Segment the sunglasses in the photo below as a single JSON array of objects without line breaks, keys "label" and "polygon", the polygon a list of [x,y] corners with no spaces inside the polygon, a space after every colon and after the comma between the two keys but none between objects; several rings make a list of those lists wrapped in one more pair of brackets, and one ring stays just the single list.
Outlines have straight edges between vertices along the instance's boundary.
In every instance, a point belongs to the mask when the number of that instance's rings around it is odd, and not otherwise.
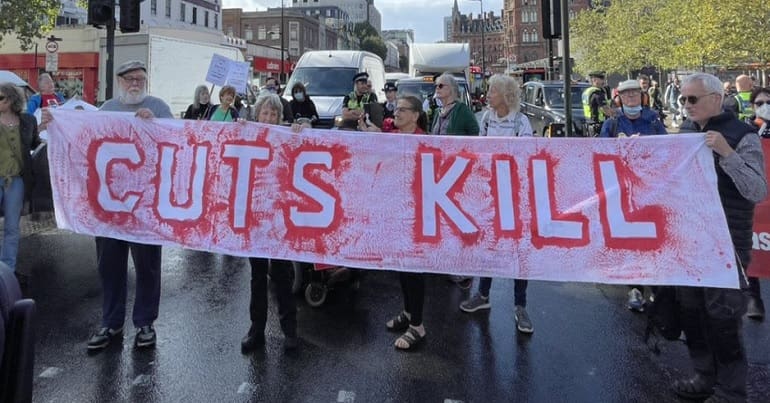
[{"label": "sunglasses", "polygon": [[0,102],[5,101],[7,97],[3,95],[0,95]]},{"label": "sunglasses", "polygon": [[440,83],[436,85],[436,88],[441,89],[442,89],[446,86],[444,85],[446,84]]},{"label": "sunglasses", "polygon": [[693,96],[681,96],[677,99],[680,105],[684,105],[687,103],[694,105],[698,103],[700,99],[710,95],[713,95],[715,93],[708,93],[710,94],[706,94],[699,97]]},{"label": "sunglasses", "polygon": [[[760,101],[756,101],[755,103],[754,101],[754,106],[759,107],[760,107],[766,104],[766,103],[770,104],[770,102]],[[2,100],[1,98],[0,100]]]}]

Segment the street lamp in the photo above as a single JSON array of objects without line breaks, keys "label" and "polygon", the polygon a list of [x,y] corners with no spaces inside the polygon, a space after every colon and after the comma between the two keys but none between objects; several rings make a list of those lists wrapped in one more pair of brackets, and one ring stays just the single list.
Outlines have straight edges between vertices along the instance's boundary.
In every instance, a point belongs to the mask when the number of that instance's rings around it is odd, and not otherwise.
[{"label": "street lamp", "polygon": [[472,1],[480,1],[480,7],[482,23],[481,30],[481,37],[482,59],[482,77],[486,76],[485,59],[485,32],[486,20],[484,15],[483,6],[483,0],[469,0]]},{"label": "street lamp", "polygon": [[284,0],[281,0],[281,15],[280,22],[281,26],[280,29],[281,53],[281,77],[280,81],[285,81],[285,77],[284,66],[285,62],[284,51],[285,48],[284,43]]}]

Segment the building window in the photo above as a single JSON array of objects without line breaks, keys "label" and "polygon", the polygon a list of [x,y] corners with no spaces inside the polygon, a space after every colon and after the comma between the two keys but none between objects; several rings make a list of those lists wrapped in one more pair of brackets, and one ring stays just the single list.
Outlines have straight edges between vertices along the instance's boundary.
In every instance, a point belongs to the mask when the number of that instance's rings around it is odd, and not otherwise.
[{"label": "building window", "polygon": [[151,0],[150,4],[151,10],[151,15],[155,16],[156,14],[157,16],[157,0]]},{"label": "building window", "polygon": [[521,15],[522,17],[522,23],[527,23],[528,21],[528,17],[529,15],[527,11],[523,11]]},{"label": "building window", "polygon": [[234,31],[232,27],[227,27],[227,36],[234,37]]},{"label": "building window", "polygon": [[537,21],[537,11],[533,9],[530,21],[536,23]]},{"label": "building window", "polygon": [[197,7],[193,7],[192,10],[192,24],[197,24]]},{"label": "building window", "polygon": [[209,27],[209,11],[205,11],[204,14],[204,25],[205,27]]},{"label": "building window", "polygon": [[258,40],[265,40],[266,38],[266,29],[264,25],[260,25],[258,28]]},{"label": "building window", "polygon": [[186,13],[186,5],[185,3],[181,3],[180,6],[180,21],[184,22],[185,21]]},{"label": "building window", "polygon": [[529,42],[529,34],[527,30],[524,30],[522,34],[522,42],[526,43]]},{"label": "building window", "polygon": [[214,29],[219,29],[218,24],[218,14],[214,14]]},{"label": "building window", "polygon": [[166,0],[165,7],[165,17],[170,19],[171,17],[171,0]]},{"label": "building window", "polygon": [[280,35],[279,25],[276,24],[271,27],[271,38],[272,40],[276,40],[279,39]]}]

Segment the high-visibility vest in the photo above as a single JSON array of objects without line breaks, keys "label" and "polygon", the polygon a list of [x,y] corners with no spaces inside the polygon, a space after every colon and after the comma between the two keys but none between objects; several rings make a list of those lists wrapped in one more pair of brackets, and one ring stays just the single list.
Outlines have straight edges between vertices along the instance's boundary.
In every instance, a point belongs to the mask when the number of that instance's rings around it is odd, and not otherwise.
[{"label": "high-visibility vest", "polygon": [[736,100],[738,104],[738,118],[743,121],[747,120],[749,118],[754,115],[753,109],[750,101],[751,91],[743,91],[735,95]]},{"label": "high-visibility vest", "polygon": [[[585,118],[590,120],[591,116],[591,110],[590,101],[591,97],[595,92],[600,91],[604,91],[603,89],[593,86],[591,86],[584,91],[582,95],[583,110]],[[605,117],[602,109],[599,107],[598,114],[598,121],[604,121]]]},{"label": "high-visibility vest", "polygon": [[349,101],[346,107],[349,109],[363,109],[365,104],[369,103],[369,98],[371,94],[367,93],[362,97],[360,103],[357,98],[358,97],[354,90],[348,94]]}]

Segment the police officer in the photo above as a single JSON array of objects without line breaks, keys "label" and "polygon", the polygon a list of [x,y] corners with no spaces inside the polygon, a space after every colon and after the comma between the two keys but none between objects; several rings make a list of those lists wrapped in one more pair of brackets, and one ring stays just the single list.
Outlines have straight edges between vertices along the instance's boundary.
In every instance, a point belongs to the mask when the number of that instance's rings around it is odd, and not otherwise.
[{"label": "police officer", "polygon": [[586,119],[586,126],[584,129],[584,135],[594,137],[599,134],[602,124],[607,116],[611,116],[612,112],[609,103],[609,96],[604,87],[605,83],[605,72],[595,71],[588,74],[592,85],[583,92],[582,96],[582,100],[584,115]]},{"label": "police officer", "polygon": [[342,116],[343,120],[343,127],[348,129],[357,130],[358,125],[358,121],[364,114],[364,105],[371,103],[377,103],[376,94],[370,93],[368,83],[369,75],[365,71],[357,74],[353,77],[354,89],[349,94],[344,97],[343,102]]},{"label": "police officer", "polygon": [[383,118],[393,118],[396,106],[396,102],[397,88],[395,83],[390,82],[385,84],[384,91],[386,95],[386,101],[382,103],[383,109]]}]

